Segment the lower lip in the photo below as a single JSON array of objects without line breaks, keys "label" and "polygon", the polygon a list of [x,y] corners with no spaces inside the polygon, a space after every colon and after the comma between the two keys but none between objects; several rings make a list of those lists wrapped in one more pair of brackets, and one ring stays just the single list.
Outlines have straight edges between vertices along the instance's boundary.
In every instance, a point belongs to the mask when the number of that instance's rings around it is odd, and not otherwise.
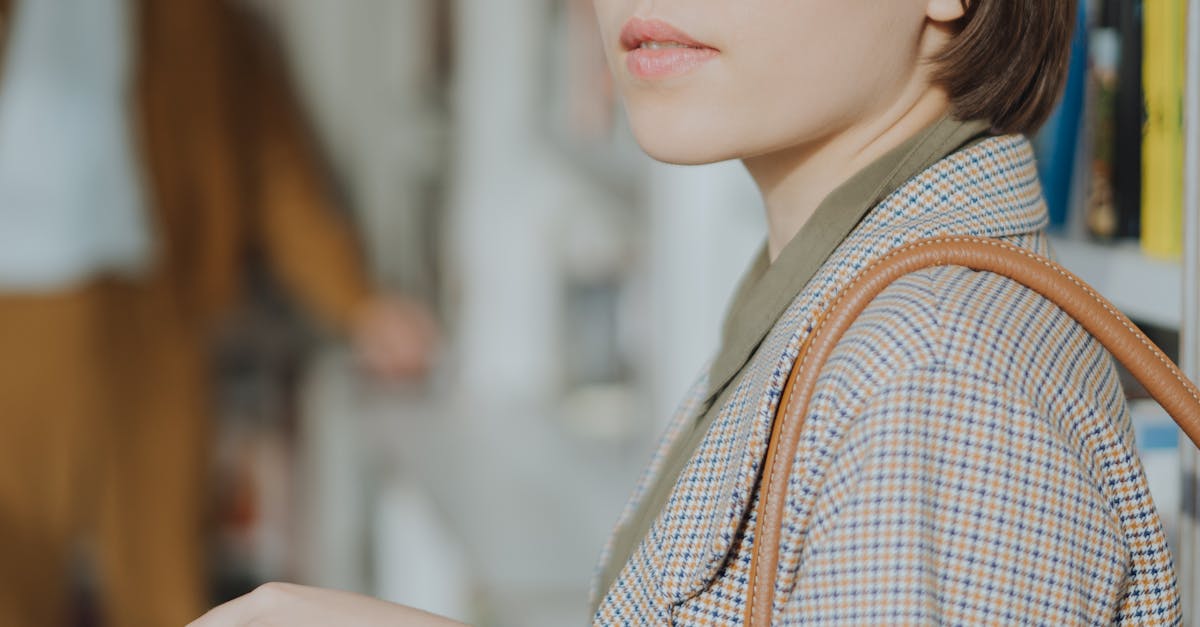
[{"label": "lower lip", "polygon": [[662,79],[685,74],[717,56],[717,51],[709,48],[666,48],[654,49],[638,48],[627,52],[627,67],[633,76],[646,80]]}]

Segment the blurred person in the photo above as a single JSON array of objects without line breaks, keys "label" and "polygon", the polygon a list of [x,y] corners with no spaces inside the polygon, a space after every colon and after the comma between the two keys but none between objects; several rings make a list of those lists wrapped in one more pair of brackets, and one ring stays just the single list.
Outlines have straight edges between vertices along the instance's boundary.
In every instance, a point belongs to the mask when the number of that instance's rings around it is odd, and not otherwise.
[{"label": "blurred person", "polygon": [[249,252],[260,249],[283,283],[322,320],[351,337],[368,369],[384,377],[412,377],[427,368],[434,324],[420,304],[372,292],[356,242],[338,210],[275,43],[255,16],[233,2],[214,0],[0,0],[0,351],[0,627],[62,626],[69,611],[69,563],[80,545],[93,545],[103,611],[113,627],[182,625],[202,611],[208,599],[203,539],[211,404],[206,342],[237,299]]},{"label": "blurred person", "polygon": [[[760,188],[768,218],[767,240],[733,297],[717,355],[674,419],[603,554],[591,601],[595,625],[736,625],[745,619],[757,520],[754,510],[773,421],[798,352],[819,318],[866,265],[911,242],[931,237],[980,236],[1047,256],[1047,215],[1029,139],[1050,113],[1063,87],[1077,4],[1066,0],[595,0],[605,46],[635,134],[646,153],[665,162],[690,165],[740,158]],[[786,500],[775,589],[767,591],[775,625],[1180,623],[1180,602],[1172,561],[1136,452],[1130,415],[1111,355],[1067,313],[1013,280],[955,265],[917,271],[886,287],[856,319],[823,369],[807,411]],[[270,584],[195,621],[197,627],[260,625],[451,625],[455,622],[364,597],[286,584]]]}]

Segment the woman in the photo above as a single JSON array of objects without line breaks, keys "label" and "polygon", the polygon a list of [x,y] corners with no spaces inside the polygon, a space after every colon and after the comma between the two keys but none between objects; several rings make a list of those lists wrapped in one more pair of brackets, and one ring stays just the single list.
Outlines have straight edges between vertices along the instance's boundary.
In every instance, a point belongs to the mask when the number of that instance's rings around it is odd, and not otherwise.
[{"label": "woman", "polygon": [[[1076,2],[1054,0],[596,0],[603,36],[637,139],[650,155],[681,165],[741,158],[761,190],[770,227],[766,246],[735,295],[716,360],[677,415],[605,552],[595,589],[594,624],[739,624],[742,619],[755,521],[756,483],[782,386],[814,319],[866,263],[915,239],[951,233],[995,237],[1047,255],[1046,216],[1028,139],[1050,112],[1062,85]],[[918,272],[892,285],[860,316],[826,366],[805,423],[800,454],[792,469],[774,608],[776,624],[815,624],[1179,622],[1181,616],[1171,558],[1135,452],[1130,419],[1110,356],[1067,315],[1016,283],[992,274],[947,267]],[[304,603],[317,611],[376,611],[394,624],[437,624],[408,610],[303,588],[274,587],[214,613],[224,619],[200,624],[245,624],[247,617],[287,617]]]}]

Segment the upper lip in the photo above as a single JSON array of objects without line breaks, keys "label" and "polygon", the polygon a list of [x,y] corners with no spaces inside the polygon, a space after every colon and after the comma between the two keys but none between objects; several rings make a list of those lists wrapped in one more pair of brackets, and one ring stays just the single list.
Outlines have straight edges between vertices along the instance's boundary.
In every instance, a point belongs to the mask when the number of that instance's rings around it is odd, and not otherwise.
[{"label": "upper lip", "polygon": [[627,21],[621,32],[620,41],[623,48],[627,51],[633,50],[648,42],[676,43],[691,47],[705,49],[712,49],[712,47],[696,40],[678,28],[664,21],[657,19],[644,19],[635,17]]}]

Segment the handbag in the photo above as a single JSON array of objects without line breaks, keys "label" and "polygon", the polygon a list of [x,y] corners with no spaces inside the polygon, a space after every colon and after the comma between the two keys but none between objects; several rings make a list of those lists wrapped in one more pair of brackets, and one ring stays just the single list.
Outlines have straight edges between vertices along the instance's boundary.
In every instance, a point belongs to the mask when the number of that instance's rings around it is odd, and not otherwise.
[{"label": "handbag", "polygon": [[810,399],[823,366],[846,331],[875,296],[900,277],[929,267],[955,265],[1004,275],[1039,293],[1070,315],[1124,365],[1181,427],[1192,443],[1200,448],[1200,390],[1124,315],[1079,278],[1050,259],[998,239],[968,236],[946,236],[919,240],[891,251],[858,274],[819,318],[794,363],[777,410],[760,479],[757,524],[748,581],[749,594],[744,623],[751,627],[769,627],[771,620],[789,472],[797,450]]}]

